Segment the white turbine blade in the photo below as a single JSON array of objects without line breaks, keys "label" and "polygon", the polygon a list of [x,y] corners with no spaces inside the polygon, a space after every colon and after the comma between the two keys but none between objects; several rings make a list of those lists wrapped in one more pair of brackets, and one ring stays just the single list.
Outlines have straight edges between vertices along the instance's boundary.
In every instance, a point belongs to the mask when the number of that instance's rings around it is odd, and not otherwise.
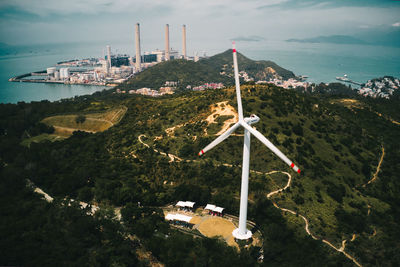
[{"label": "white turbine blade", "polygon": [[214,147],[220,143],[232,134],[240,125],[241,124],[237,123],[234,125],[225,132],[212,142],[208,145],[202,150],[198,153],[199,155],[200,156],[204,154],[206,152],[210,150]]},{"label": "white turbine blade", "polygon": [[239,75],[237,59],[237,54],[235,46],[235,42],[233,42],[232,45],[233,55],[234,71],[236,90],[236,94],[237,98],[238,108],[239,121],[243,120],[243,113],[241,97],[240,86]]},{"label": "white turbine blade", "polygon": [[299,168],[289,159],[274,145],[265,137],[258,131],[247,124],[248,123],[243,122],[239,122],[239,123],[265,145],[282,160],[288,165],[295,171],[299,173],[301,172]]}]

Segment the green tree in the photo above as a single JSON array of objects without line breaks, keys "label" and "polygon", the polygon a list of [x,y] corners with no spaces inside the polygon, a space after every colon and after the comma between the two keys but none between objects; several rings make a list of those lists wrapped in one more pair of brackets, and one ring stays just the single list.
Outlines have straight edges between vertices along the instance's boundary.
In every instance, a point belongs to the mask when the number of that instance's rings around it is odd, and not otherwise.
[{"label": "green tree", "polygon": [[81,114],[82,115],[77,115],[75,119],[76,123],[80,124],[85,122],[86,118],[86,116],[85,116]]}]

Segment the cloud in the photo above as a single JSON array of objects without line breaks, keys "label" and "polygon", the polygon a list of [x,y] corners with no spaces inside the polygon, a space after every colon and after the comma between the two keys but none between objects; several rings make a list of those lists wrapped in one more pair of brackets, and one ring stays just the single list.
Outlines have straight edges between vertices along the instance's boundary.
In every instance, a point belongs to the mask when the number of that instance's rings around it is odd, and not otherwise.
[{"label": "cloud", "polygon": [[109,13],[113,14],[117,13],[134,11],[137,12],[150,12],[155,9],[163,9],[164,13],[168,13],[173,5],[167,4],[161,0],[144,1],[134,0],[73,0],[63,1],[41,0],[14,0],[12,1],[0,1],[0,10],[11,8],[28,13],[39,15],[44,17],[50,15],[92,14]]},{"label": "cloud", "polygon": [[258,42],[264,40],[265,40],[265,38],[260,36],[254,35],[250,35],[252,36],[239,36],[231,39],[231,41],[246,42]]},{"label": "cloud", "polygon": [[392,24],[393,27],[400,27],[400,22],[395,22],[397,23]]},{"label": "cloud", "polygon": [[[159,48],[164,34],[163,25],[170,23],[171,43],[175,48],[180,46],[180,25],[184,24],[188,25],[188,37],[192,44],[188,44],[189,47],[202,46],[212,47],[226,44],[232,37],[246,45],[261,45],[264,35],[270,40],[282,40],[290,38],[303,38],[311,36],[340,34],[351,35],[361,30],[360,25],[367,25],[372,28],[381,25],[389,26],[398,21],[400,9],[400,1],[319,0],[245,0],[176,0],[172,1],[158,0],[145,1],[141,0],[71,0],[65,1],[43,0],[0,0],[0,41],[7,41],[15,43],[28,42],[50,42],[58,36],[57,41],[72,40],[82,41],[96,39],[110,40],[115,39],[126,39],[132,41],[134,23],[141,22],[143,43],[149,46],[154,43],[155,48]],[[389,3],[394,6],[395,1],[399,8],[388,7]],[[359,2],[366,3],[363,7]]]},{"label": "cloud", "polygon": [[329,8],[350,7],[400,7],[400,1],[388,0],[365,0],[361,1],[359,0],[287,0],[285,1],[281,1],[275,4],[262,5],[258,8],[266,8],[275,7],[285,9],[298,9],[311,8],[322,9],[326,8],[331,9]]}]

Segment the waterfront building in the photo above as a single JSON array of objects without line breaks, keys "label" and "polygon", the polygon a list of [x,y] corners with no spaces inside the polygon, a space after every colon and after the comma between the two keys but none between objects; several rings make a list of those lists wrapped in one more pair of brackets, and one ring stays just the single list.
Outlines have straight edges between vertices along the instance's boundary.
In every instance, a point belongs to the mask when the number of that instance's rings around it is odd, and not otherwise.
[{"label": "waterfront building", "polygon": [[60,72],[59,71],[55,71],[54,74],[54,78],[55,80],[59,80],[60,78]]},{"label": "waterfront building", "polygon": [[55,71],[56,71],[56,67],[51,67],[47,68],[47,74],[50,75],[54,75]]},{"label": "waterfront building", "polygon": [[129,60],[129,56],[127,55],[117,55],[115,56],[111,56],[111,63],[110,67],[113,66],[113,67],[128,66],[130,65]]},{"label": "waterfront building", "polygon": [[178,59],[180,58],[179,51],[171,49],[169,53],[170,57],[170,59]]},{"label": "waterfront building", "polygon": [[161,50],[157,50],[159,49],[153,51],[150,53],[156,55],[156,60],[157,62],[161,62],[164,61],[165,57],[165,51]]},{"label": "waterfront building", "polygon": [[60,79],[65,79],[70,77],[70,75],[69,68],[61,68],[60,71]]}]

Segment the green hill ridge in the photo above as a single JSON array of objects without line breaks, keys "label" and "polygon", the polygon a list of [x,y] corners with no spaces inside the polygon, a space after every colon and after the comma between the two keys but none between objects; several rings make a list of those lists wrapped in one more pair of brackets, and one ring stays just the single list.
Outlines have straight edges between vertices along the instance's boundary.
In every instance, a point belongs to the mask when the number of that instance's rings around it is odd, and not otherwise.
[{"label": "green hill ridge", "polygon": [[[232,50],[228,50],[224,52],[213,56],[209,58],[202,59],[197,62],[184,60],[180,59],[163,62],[144,70],[140,73],[118,87],[118,88],[127,90],[132,89],[138,89],[144,87],[148,87],[153,89],[157,89],[165,84],[166,81],[179,81],[179,88],[185,89],[187,85],[196,86],[210,82],[221,82],[226,86],[233,85]],[[249,75],[257,80],[264,80],[270,77],[273,77],[275,72],[284,79],[294,78],[295,76],[292,72],[283,68],[271,61],[255,61],[250,59],[238,52],[238,61],[241,71],[246,71]],[[226,74],[220,74],[224,72]]]},{"label": "green hill ridge", "polygon": [[[347,240],[345,251],[356,258],[363,266],[396,265],[400,249],[398,242],[399,232],[400,196],[398,176],[399,168],[399,126],[386,117],[394,117],[399,102],[334,96],[318,97],[269,85],[245,85],[241,87],[245,115],[256,114],[262,119],[254,126],[289,157],[299,165],[303,172],[300,176],[294,173],[253,137],[251,148],[251,169],[262,173],[250,173],[249,220],[256,222],[264,237],[264,264],[256,262],[259,247],[236,251],[217,239],[195,239],[169,228],[159,207],[173,203],[178,200],[192,200],[201,205],[212,203],[225,207],[228,213],[237,214],[239,205],[242,139],[239,132],[199,159],[196,153],[212,140],[228,116],[216,117],[216,124],[208,124],[205,120],[216,103],[225,102],[236,108],[235,92],[233,88],[186,93],[157,98],[134,95],[111,94],[113,90],[55,103],[43,102],[13,105],[0,105],[0,125],[1,193],[0,209],[4,219],[0,223],[1,236],[7,240],[0,247],[0,265],[50,265],[43,262],[57,262],[76,257],[82,262],[100,262],[104,265],[118,264],[127,266],[137,264],[137,259],[131,256],[140,249],[127,236],[137,236],[143,245],[160,261],[169,266],[192,264],[200,261],[211,266],[224,254],[220,263],[235,266],[329,265],[353,266],[352,262],[319,240],[314,240],[305,233],[303,220],[298,216],[281,212],[273,206],[271,200],[308,218],[310,231],[319,238],[324,238],[339,248],[343,240]],[[43,118],[58,114],[98,112],[123,105],[128,109],[120,123],[101,133],[94,134],[77,132],[64,141],[33,143],[29,148],[18,145],[26,137],[48,129],[41,129],[40,122]],[[103,213],[91,218],[77,208],[67,207],[61,203],[65,197],[99,204]],[[56,199],[55,204],[32,204],[40,202],[39,196],[29,192],[24,185],[27,177]],[[286,183],[286,176],[262,174],[275,170],[291,172],[293,179],[291,187],[269,200],[266,195]],[[122,207],[123,226],[112,220],[111,207]],[[385,154],[375,181],[365,186],[376,172],[383,146]],[[174,161],[159,152],[171,153],[184,160]],[[102,257],[104,247],[100,244],[108,244],[105,256],[115,250],[119,255]],[[39,244],[51,236],[51,245],[42,248]],[[67,244],[76,244],[78,251],[62,245],[67,237]],[[81,228],[91,234],[82,239],[77,238],[83,236]],[[147,146],[143,145],[138,138],[142,135]],[[173,135],[164,131],[174,127]],[[25,240],[23,246],[19,241],[22,234]],[[387,112],[380,116],[376,111]]]}]

